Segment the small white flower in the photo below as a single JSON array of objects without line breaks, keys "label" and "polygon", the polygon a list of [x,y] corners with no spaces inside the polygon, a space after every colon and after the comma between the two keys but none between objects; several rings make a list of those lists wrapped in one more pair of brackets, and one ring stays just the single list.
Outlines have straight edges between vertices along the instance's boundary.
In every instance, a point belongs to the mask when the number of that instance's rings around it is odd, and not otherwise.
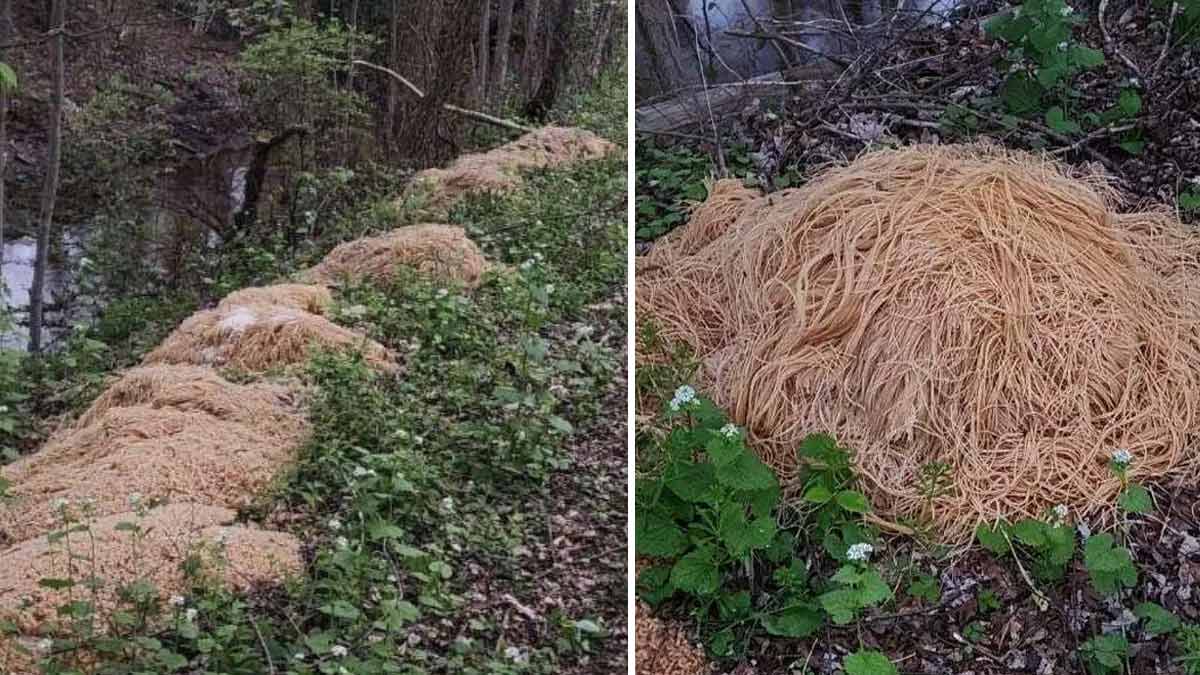
[{"label": "small white flower", "polygon": [[1112,461],[1116,464],[1122,466],[1127,466],[1132,462],[1133,458],[1131,452],[1125,449],[1118,449],[1112,453]]},{"label": "small white flower", "polygon": [[450,513],[454,511],[455,504],[453,498],[448,496],[441,501],[440,506],[440,510],[444,513]]},{"label": "small white flower", "polygon": [[1140,85],[1140,83],[1139,79],[1135,77],[1131,77],[1130,79],[1129,77],[1129,85],[1133,87],[1136,87]]},{"label": "small white flower", "polygon": [[294,659],[299,661],[303,661],[306,657],[307,656],[303,653],[297,653],[294,655]]},{"label": "small white flower", "polygon": [[8,412],[8,406],[6,405],[0,405],[0,413],[3,413]]},{"label": "small white flower", "polygon": [[529,660],[529,655],[523,650],[515,646],[510,646],[505,649],[504,653],[505,657],[517,664],[526,664]]},{"label": "small white flower", "polygon": [[865,561],[869,559],[874,549],[872,545],[868,543],[858,543],[849,547],[846,554],[848,560],[855,561]]},{"label": "small white flower", "polygon": [[374,470],[365,468],[357,465],[353,471],[353,476],[362,478],[360,477],[373,476],[377,474]]},{"label": "small white flower", "polygon": [[182,596],[178,595],[173,595],[169,601],[172,606],[178,607],[182,607],[186,603],[186,599]]},{"label": "small white flower", "polygon": [[44,652],[48,652],[52,650],[53,646],[53,640],[48,638],[44,638],[37,643],[37,647],[39,651]]},{"label": "small white flower", "polygon": [[343,536],[338,536],[335,541],[335,545],[340,549],[345,549],[349,547],[349,540]]},{"label": "small white flower", "polygon": [[1064,504],[1057,504],[1053,509],[1053,514],[1056,519],[1060,521],[1065,520],[1067,517],[1069,512],[1068,507]]},{"label": "small white flower", "polygon": [[335,657],[340,658],[344,657],[348,654],[348,650],[345,646],[339,645],[334,645],[331,649],[331,654]]},{"label": "small white flower", "polygon": [[1058,51],[1066,51],[1068,47],[1068,43],[1065,41],[1058,43],[1057,47]]},{"label": "small white flower", "polygon": [[341,530],[343,526],[340,520],[333,518],[328,522],[328,526],[332,531],[336,532]]},{"label": "small white flower", "polygon": [[445,298],[448,294],[448,290],[444,288],[439,288],[436,293],[436,297],[441,298]]},{"label": "small white flower", "polygon": [[1070,16],[1073,12],[1073,8],[1066,6],[1060,12],[1061,16]]},{"label": "small white flower", "polygon": [[672,411],[677,411],[690,404],[695,400],[696,394],[695,389],[689,385],[683,385],[677,389],[670,403],[670,407]]},{"label": "small white flower", "polygon": [[398,580],[397,576],[393,574],[389,574],[387,577],[387,581],[394,584],[398,582]]},{"label": "small white flower", "polygon": [[721,428],[720,433],[730,439],[735,439],[740,435],[740,431],[738,427],[732,423],[728,423]]},{"label": "small white flower", "polygon": [[194,608],[188,608],[185,613],[185,617],[188,622],[193,622],[197,618],[198,614],[198,610]]}]

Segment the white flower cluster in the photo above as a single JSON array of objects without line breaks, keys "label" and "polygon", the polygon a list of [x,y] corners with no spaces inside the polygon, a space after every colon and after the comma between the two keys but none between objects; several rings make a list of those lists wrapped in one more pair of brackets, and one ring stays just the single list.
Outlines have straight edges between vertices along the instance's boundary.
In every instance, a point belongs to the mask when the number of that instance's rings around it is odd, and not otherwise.
[{"label": "white flower cluster", "polygon": [[1112,454],[1112,461],[1116,464],[1123,467],[1128,465],[1132,462],[1133,458],[1132,454],[1127,449],[1117,449]]},{"label": "white flower cluster", "polygon": [[683,385],[677,389],[670,403],[670,410],[677,411],[691,404],[695,401],[696,395],[695,389],[689,385]]},{"label": "white flower cluster", "polygon": [[875,548],[870,543],[858,543],[849,547],[846,554],[848,560],[852,561],[861,562],[868,561]]},{"label": "white flower cluster", "polygon": [[347,656],[348,652],[348,648],[344,646],[340,645],[335,645],[331,648],[330,652],[334,657],[341,658]]},{"label": "white flower cluster", "polygon": [[740,431],[738,427],[732,423],[728,423],[721,428],[720,433],[728,439],[735,439],[740,435]]},{"label": "white flower cluster", "polygon": [[1059,504],[1052,508],[1052,515],[1058,522],[1065,521],[1068,515],[1069,511],[1068,507],[1064,504]]},{"label": "white flower cluster", "polygon": [[1061,16],[1070,16],[1073,12],[1073,8],[1069,6],[1065,6],[1060,12]]},{"label": "white flower cluster", "polygon": [[175,595],[170,598],[170,605],[177,607],[181,607],[186,604],[186,600],[183,596]]}]

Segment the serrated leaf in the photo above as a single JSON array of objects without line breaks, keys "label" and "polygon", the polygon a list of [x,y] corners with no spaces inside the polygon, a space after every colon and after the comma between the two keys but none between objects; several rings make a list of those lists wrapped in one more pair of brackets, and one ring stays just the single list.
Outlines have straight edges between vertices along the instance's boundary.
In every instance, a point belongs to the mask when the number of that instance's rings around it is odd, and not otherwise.
[{"label": "serrated leaf", "polygon": [[1136,90],[1127,88],[1122,90],[1119,96],[1117,106],[1121,113],[1127,117],[1134,117],[1142,110],[1142,101],[1140,96]]},{"label": "serrated leaf", "polygon": [[800,638],[807,637],[819,630],[823,623],[822,615],[813,605],[806,603],[794,605],[774,614],[762,617],[761,624],[768,634],[781,637]]},{"label": "serrated leaf", "polygon": [[825,504],[832,500],[834,495],[830,489],[824,485],[818,484],[807,489],[803,496],[804,501],[816,504]]},{"label": "serrated leaf", "polygon": [[768,517],[761,517],[748,522],[742,506],[738,503],[726,507],[722,512],[719,527],[721,539],[733,557],[740,559],[747,555],[753,550],[767,547],[775,537],[776,527],[774,520]]},{"label": "serrated leaf", "polygon": [[1045,524],[1039,521],[1032,519],[1024,519],[1014,524],[1010,534],[1023,544],[1036,549],[1041,549],[1047,547],[1048,543]]},{"label": "serrated leaf", "polygon": [[1120,495],[1118,501],[1119,506],[1128,513],[1137,514],[1146,514],[1153,511],[1153,502],[1150,494],[1143,485],[1135,483],[1130,483]]},{"label": "serrated leaf", "polygon": [[737,460],[717,470],[717,480],[722,484],[733,489],[753,491],[770,489],[778,485],[774,472],[755,456],[748,452],[744,452]]},{"label": "serrated leaf", "polygon": [[1000,96],[1005,106],[1010,112],[1020,115],[1027,114],[1035,110],[1040,106],[1043,89],[1034,79],[1024,72],[1009,74],[1002,86]]},{"label": "serrated leaf", "polygon": [[1003,533],[1003,528],[1006,526],[1002,523],[994,526],[986,524],[980,524],[976,529],[976,538],[983,547],[996,556],[1001,557],[1007,555],[1010,551],[1010,547],[1008,542]]},{"label": "serrated leaf", "polygon": [[679,590],[701,596],[710,595],[716,591],[719,585],[719,572],[715,564],[711,551],[705,548],[699,548],[680,558],[672,568],[670,576],[670,583]]},{"label": "serrated leaf", "polygon": [[657,605],[674,594],[675,589],[670,582],[671,567],[648,567],[638,574],[636,587],[640,598],[652,606]]},{"label": "serrated leaf", "polygon": [[1056,131],[1063,134],[1076,134],[1080,133],[1081,129],[1078,123],[1066,117],[1065,111],[1059,106],[1053,106],[1046,111],[1045,115],[1045,119],[1047,126]]},{"label": "serrated leaf", "polygon": [[690,502],[706,502],[712,500],[716,469],[710,464],[704,463],[686,465],[674,469],[665,480],[666,487],[683,500]]},{"label": "serrated leaf", "polygon": [[1136,606],[1132,612],[1142,621],[1142,627],[1151,637],[1155,637],[1173,632],[1181,626],[1181,621],[1175,615],[1159,605],[1147,601]]},{"label": "serrated leaf", "polygon": [[635,546],[637,554],[654,557],[672,558],[683,553],[689,543],[682,529],[677,526],[671,519],[659,513],[651,511],[645,513],[637,512],[635,520]]},{"label": "serrated leaf", "polygon": [[843,490],[837,494],[836,499],[837,503],[845,510],[854,513],[865,514],[871,511],[870,503],[865,496],[861,492],[850,490]]},{"label": "serrated leaf", "polygon": [[883,653],[876,651],[859,651],[844,657],[843,666],[846,675],[898,675],[898,670]]}]

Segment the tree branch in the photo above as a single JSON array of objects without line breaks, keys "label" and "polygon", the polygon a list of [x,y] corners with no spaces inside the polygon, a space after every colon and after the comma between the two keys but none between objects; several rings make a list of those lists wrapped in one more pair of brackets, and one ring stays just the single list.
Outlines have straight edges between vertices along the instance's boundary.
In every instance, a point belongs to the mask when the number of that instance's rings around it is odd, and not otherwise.
[{"label": "tree branch", "polygon": [[[518,131],[525,132],[533,131],[532,128],[513,121],[497,117],[480,112],[463,108],[449,103],[444,103],[440,106],[445,110],[477,121]],[[360,60],[353,60],[352,64],[378,71],[390,76],[406,87],[419,98],[424,99],[426,95],[422,90],[409,80],[393,70],[385,67]]]}]

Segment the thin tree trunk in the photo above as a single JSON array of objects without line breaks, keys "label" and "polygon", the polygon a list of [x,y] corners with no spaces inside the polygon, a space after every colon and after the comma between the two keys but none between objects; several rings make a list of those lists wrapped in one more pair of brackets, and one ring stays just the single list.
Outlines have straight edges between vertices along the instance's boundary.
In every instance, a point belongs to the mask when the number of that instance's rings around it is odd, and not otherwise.
[{"label": "thin tree trunk", "polygon": [[[389,147],[394,147],[400,90],[400,84],[389,79],[388,84],[386,119],[384,127],[385,137]],[[400,0],[392,0],[389,24],[389,50],[388,63],[391,68],[399,69],[399,26]]]},{"label": "thin tree trunk", "polygon": [[45,281],[48,265],[51,226],[53,219],[60,170],[65,70],[65,0],[53,0],[51,22],[52,26],[51,51],[52,73],[52,106],[49,128],[47,170],[41,202],[40,218],[37,238],[36,259],[30,297],[30,333],[29,352],[36,353],[41,352],[44,305]]},{"label": "thin tree trunk", "polygon": [[570,52],[568,46],[574,27],[577,0],[561,0],[549,36],[550,45],[547,60],[547,64],[537,90],[526,107],[526,116],[535,119],[544,120],[556,103],[566,75],[569,71]]},{"label": "thin tree trunk", "polygon": [[500,0],[495,51],[495,64],[493,76],[491,79],[492,95],[503,97],[505,93],[504,89],[506,81],[511,45],[512,25],[514,10],[514,0]]},{"label": "thin tree trunk", "polygon": [[478,62],[477,78],[478,94],[481,107],[486,109],[488,100],[489,89],[488,85],[490,65],[490,34],[491,12],[491,0],[484,0],[481,15],[478,51],[479,55]]},{"label": "thin tree trunk", "polygon": [[522,75],[521,90],[526,97],[532,97],[537,79],[537,74],[540,66],[538,56],[538,42],[541,29],[541,0],[527,0],[526,6],[527,10],[525,25],[525,40],[521,63]]},{"label": "thin tree trunk", "polygon": [[[6,211],[6,183],[8,152],[7,121],[9,105],[9,92],[7,87],[0,85],[0,272],[3,268],[3,247],[5,239]],[[11,0],[0,0],[0,44],[6,44],[12,39],[11,8]],[[6,50],[0,49],[0,63],[4,63],[7,56]],[[0,286],[0,294],[5,290]]]}]

